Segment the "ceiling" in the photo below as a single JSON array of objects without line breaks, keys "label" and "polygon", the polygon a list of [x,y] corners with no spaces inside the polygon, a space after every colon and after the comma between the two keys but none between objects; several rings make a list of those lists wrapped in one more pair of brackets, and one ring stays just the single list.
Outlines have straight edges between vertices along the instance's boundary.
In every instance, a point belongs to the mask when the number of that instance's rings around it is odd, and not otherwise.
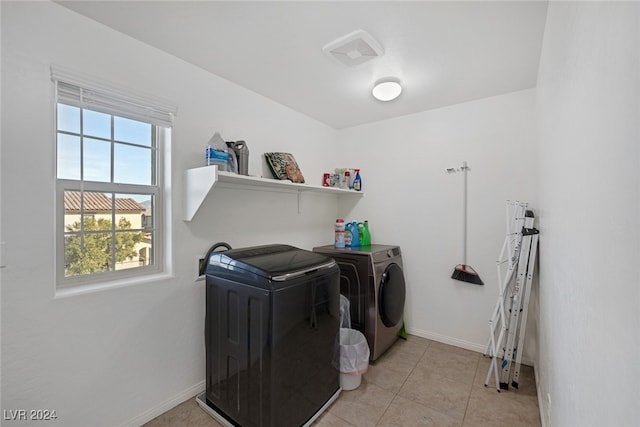
[{"label": "ceiling", "polygon": [[[338,129],[535,87],[546,16],[547,1],[291,1],[287,2],[255,1],[60,1],[59,4]],[[323,53],[322,46],[358,29],[366,30],[383,48],[385,54],[354,67],[344,66]],[[400,79],[404,90],[398,99],[385,103],[373,99],[371,92],[374,81],[390,76]]]}]

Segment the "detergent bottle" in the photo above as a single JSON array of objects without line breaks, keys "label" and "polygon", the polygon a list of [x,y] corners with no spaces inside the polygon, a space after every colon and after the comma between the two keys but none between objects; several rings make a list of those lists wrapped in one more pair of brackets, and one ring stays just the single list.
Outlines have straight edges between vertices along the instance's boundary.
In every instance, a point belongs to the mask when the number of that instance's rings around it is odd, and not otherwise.
[{"label": "detergent bottle", "polygon": [[335,247],[338,248],[344,248],[345,246],[345,224],[343,219],[340,218],[336,220],[335,227]]},{"label": "detergent bottle", "polygon": [[358,228],[358,224],[355,220],[351,222],[352,238],[351,247],[356,247],[360,246],[360,236]]},{"label": "detergent bottle", "polygon": [[344,243],[345,247],[352,247],[353,235],[351,228],[351,223],[346,223],[345,225],[344,238]]},{"label": "detergent bottle", "polygon": [[362,231],[361,245],[363,246],[367,246],[371,245],[371,237],[369,229],[369,225],[367,220],[365,220],[364,223],[359,223],[363,225],[362,226],[361,233]]},{"label": "detergent bottle", "polygon": [[357,222],[353,221],[345,225],[345,247],[355,247],[359,246],[359,236]]}]

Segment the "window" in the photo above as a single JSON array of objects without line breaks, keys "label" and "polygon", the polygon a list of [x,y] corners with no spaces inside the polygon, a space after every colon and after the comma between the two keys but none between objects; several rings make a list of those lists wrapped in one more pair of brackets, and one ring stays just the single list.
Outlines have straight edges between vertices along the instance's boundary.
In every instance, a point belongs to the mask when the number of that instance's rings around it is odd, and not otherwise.
[{"label": "window", "polygon": [[163,268],[162,250],[163,162],[162,153],[167,141],[174,108],[159,109],[147,100],[126,95],[92,82],[80,81],[67,73],[52,68],[52,75],[56,88],[57,228],[57,286],[91,283],[158,272]]}]

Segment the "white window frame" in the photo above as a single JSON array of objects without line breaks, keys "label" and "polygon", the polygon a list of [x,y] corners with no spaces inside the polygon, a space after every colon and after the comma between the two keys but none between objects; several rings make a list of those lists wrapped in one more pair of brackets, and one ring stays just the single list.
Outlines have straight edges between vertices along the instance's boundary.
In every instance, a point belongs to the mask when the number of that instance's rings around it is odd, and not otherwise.
[{"label": "white window frame", "polygon": [[[84,285],[119,283],[124,279],[145,278],[151,275],[163,272],[168,264],[167,257],[169,253],[165,212],[168,204],[165,199],[168,170],[170,162],[168,158],[172,122],[177,109],[165,101],[136,93],[128,88],[120,88],[111,84],[90,78],[73,71],[51,65],[51,77],[54,84],[54,130],[56,145],[56,245],[56,289],[62,290]],[[153,196],[153,264],[131,268],[76,276],[65,277],[65,216],[64,197],[65,191],[95,192],[121,194],[149,194]],[[107,182],[84,181],[81,176],[79,180],[57,178],[58,144],[57,140],[58,130],[57,112],[59,103],[148,123],[153,126],[152,136],[155,146],[151,146],[152,154],[152,169],[156,180],[149,185],[126,184]],[[111,155],[111,167],[113,171],[114,157]]]}]

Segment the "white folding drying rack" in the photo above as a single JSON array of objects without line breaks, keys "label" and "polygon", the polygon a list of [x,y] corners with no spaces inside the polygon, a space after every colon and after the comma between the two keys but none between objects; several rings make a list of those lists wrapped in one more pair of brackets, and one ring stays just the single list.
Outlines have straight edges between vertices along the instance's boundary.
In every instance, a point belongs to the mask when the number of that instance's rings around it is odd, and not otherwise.
[{"label": "white folding drying rack", "polygon": [[[497,262],[498,284],[498,298],[489,322],[490,333],[485,356],[492,358],[485,382],[487,386],[493,372],[497,391],[508,389],[512,365],[514,365],[512,386],[517,389],[519,385],[519,380],[522,352],[518,350],[523,348],[532,280],[537,252],[539,230],[533,227],[535,218],[532,211],[527,209],[527,203],[506,201],[506,236]],[[498,359],[502,359],[499,375]]]}]

